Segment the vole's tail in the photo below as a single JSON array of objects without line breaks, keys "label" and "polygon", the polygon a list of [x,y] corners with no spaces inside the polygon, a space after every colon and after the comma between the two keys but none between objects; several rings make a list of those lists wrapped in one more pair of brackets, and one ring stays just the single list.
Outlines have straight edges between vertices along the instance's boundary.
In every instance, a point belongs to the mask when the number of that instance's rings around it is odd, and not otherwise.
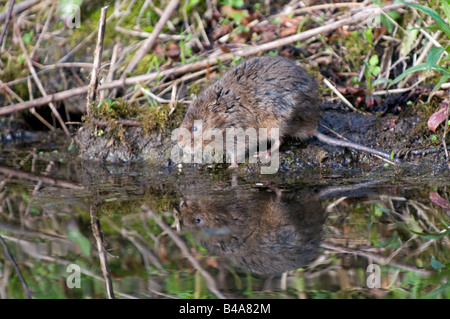
[{"label": "vole's tail", "polygon": [[[355,149],[361,151],[370,153],[375,154],[387,159],[392,160],[391,155],[388,153],[379,150],[364,146],[359,144],[344,140],[340,139],[333,138],[324,134],[317,132],[317,138],[321,141],[327,144],[342,147],[346,147]],[[398,159],[394,158],[395,162],[399,163]]]}]

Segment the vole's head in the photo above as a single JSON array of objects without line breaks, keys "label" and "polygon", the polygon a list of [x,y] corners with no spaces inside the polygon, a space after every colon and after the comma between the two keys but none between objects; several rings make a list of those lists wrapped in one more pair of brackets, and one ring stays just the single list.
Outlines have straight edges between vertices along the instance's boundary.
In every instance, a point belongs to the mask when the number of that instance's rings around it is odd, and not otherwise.
[{"label": "vole's head", "polygon": [[224,207],[215,207],[220,204],[213,200],[209,199],[199,199],[195,200],[186,198],[181,200],[180,207],[180,211],[183,224],[192,230],[197,229],[204,229],[220,227],[226,224],[221,215],[220,212]]},{"label": "vole's head", "polygon": [[180,126],[182,128],[187,129],[191,137],[190,141],[186,136],[179,136],[178,140],[178,144],[183,147],[190,142],[192,143],[195,138],[203,136],[202,145],[204,147],[212,141],[205,137],[211,133],[218,132],[225,132],[225,119],[223,111],[224,107],[224,102],[217,90],[216,86],[212,85],[203,91],[200,95],[195,98],[189,107],[183,120]]}]

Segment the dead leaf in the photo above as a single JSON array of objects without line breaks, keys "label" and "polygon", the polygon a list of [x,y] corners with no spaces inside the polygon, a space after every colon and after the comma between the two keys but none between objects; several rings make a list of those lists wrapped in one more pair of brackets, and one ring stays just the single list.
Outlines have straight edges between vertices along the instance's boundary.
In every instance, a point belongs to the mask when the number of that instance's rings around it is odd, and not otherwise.
[{"label": "dead leaf", "polygon": [[218,267],[218,263],[216,259],[214,258],[207,258],[206,261],[207,265],[211,267],[216,268]]},{"label": "dead leaf", "polygon": [[346,28],[339,27],[339,29],[338,27],[339,33],[338,31],[339,35],[349,35],[353,32],[351,32]]},{"label": "dead leaf", "polygon": [[242,10],[238,10],[234,9],[230,6],[225,5],[220,8],[220,13],[223,15],[231,17],[235,12],[238,12]]},{"label": "dead leaf", "polygon": [[443,198],[436,192],[430,191],[430,193],[429,197],[431,202],[435,204],[444,209],[444,210],[449,212],[450,210],[450,204],[447,200]]},{"label": "dead leaf", "polygon": [[159,43],[158,43],[154,46],[153,51],[155,54],[160,56],[164,56],[164,50],[161,44]]},{"label": "dead leaf", "polygon": [[282,37],[286,37],[297,33],[298,29],[298,27],[296,26],[291,26],[286,28],[282,30],[281,29],[280,36]]},{"label": "dead leaf", "polygon": [[444,102],[442,103],[441,103],[437,111],[431,115],[427,122],[428,128],[434,132],[436,131],[437,126],[441,123],[446,120],[447,116],[448,107],[448,103]]},{"label": "dead leaf", "polygon": [[225,53],[229,53],[231,52],[230,47],[229,49],[226,45],[222,45],[219,43],[218,45],[222,52]]},{"label": "dead leaf", "polygon": [[176,43],[172,42],[167,46],[166,51],[170,58],[171,58],[174,60],[178,60],[180,55],[180,49],[178,45]]}]

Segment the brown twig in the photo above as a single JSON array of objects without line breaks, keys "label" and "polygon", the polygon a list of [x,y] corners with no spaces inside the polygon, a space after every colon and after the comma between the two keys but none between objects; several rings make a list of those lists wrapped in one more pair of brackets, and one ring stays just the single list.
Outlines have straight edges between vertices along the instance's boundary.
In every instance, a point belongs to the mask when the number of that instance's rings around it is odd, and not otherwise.
[{"label": "brown twig", "polygon": [[[121,125],[127,126],[140,127],[142,126],[142,123],[138,121],[121,119],[119,119],[115,121]],[[91,118],[91,121],[96,125],[99,127],[104,128],[110,125],[108,121],[95,118]]]},{"label": "brown twig", "polygon": [[[117,58],[120,46],[121,46],[120,43],[116,43],[113,48],[111,59],[108,72],[106,78],[106,82],[112,82],[114,78],[114,73],[116,69]],[[108,92],[107,90],[102,90],[101,92],[100,90],[99,100],[102,101],[105,97]]]},{"label": "brown twig", "polygon": [[98,26],[98,33],[96,49],[94,54],[94,58],[93,67],[91,73],[91,80],[89,86],[87,97],[86,108],[87,116],[91,116],[91,104],[95,101],[97,96],[98,80],[98,76],[101,62],[101,58],[103,50],[103,42],[105,31],[106,19],[106,15],[108,7],[107,5],[101,9],[101,14]]},{"label": "brown twig", "polygon": [[336,89],[334,85],[333,85],[325,78],[324,77],[323,81],[327,87],[331,89],[342,101],[345,104],[352,110],[359,113],[365,113],[360,110],[356,109],[343,95]]},{"label": "brown twig", "polygon": [[0,166],[0,174],[5,174],[8,178],[12,177],[16,177],[16,178],[39,182],[55,186],[65,187],[70,189],[81,190],[85,189],[84,187],[71,182],[56,179],[44,176],[40,176],[25,172],[11,169],[7,167]]},{"label": "brown twig", "polygon": [[292,11],[287,11],[289,12],[283,11],[282,13],[275,15],[278,16],[289,14],[298,14],[307,12],[311,12],[315,10],[319,10],[336,8],[345,8],[360,7],[364,7],[363,3],[355,2],[346,2],[342,3],[337,3],[323,4],[305,7],[303,8],[296,9]]},{"label": "brown twig", "polygon": [[101,226],[100,221],[95,214],[95,205],[91,203],[90,209],[91,223],[93,234],[95,238],[98,252],[99,253],[100,263],[103,275],[105,280],[108,298],[111,299],[115,299],[114,294],[112,281],[111,277],[111,273],[109,269],[106,250],[105,251],[103,234]]},{"label": "brown twig", "polygon": [[[16,14],[17,14],[29,8],[40,1],[41,0],[27,0],[29,1],[24,1],[19,3],[14,6],[13,13]],[[8,12],[1,12],[0,15],[0,23],[1,23],[6,20],[8,16]]]},{"label": "brown twig", "polygon": [[158,36],[169,19],[173,12],[179,4],[179,0],[171,0],[164,11],[164,12],[160,19],[154,27],[152,33],[144,42],[128,65],[122,76],[123,79],[126,75],[126,74],[132,72],[145,55],[150,50]]},{"label": "brown twig", "polygon": [[[147,38],[151,36],[151,32],[142,31],[130,30],[116,25],[115,30],[117,31],[134,37],[138,37]],[[177,41],[186,39],[186,35],[170,35],[161,33],[158,35],[158,39],[165,40],[173,40]]]},{"label": "brown twig", "polygon": [[32,295],[30,290],[24,278],[23,277],[21,272],[20,269],[15,261],[14,257],[13,257],[8,248],[8,247],[5,242],[1,235],[0,236],[0,242],[2,243],[4,250],[5,254],[11,262],[13,265],[25,291],[26,295],[28,299],[32,299]]},{"label": "brown twig", "polygon": [[13,9],[15,2],[15,0],[11,0],[10,6],[6,17],[6,21],[4,27],[0,36],[0,46],[2,45],[3,39],[6,33],[9,23],[10,19]]}]

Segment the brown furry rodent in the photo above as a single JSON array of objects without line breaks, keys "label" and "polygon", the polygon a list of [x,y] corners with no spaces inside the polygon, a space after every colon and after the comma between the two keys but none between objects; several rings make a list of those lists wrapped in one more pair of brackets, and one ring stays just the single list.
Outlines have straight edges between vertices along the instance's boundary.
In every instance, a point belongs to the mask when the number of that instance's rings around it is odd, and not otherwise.
[{"label": "brown furry rodent", "polygon": [[319,256],[319,248],[322,238],[322,230],[326,215],[321,205],[317,195],[308,193],[303,195],[296,193],[287,194],[280,191],[268,192],[262,189],[247,189],[236,186],[231,189],[214,191],[214,187],[209,187],[209,191],[201,192],[196,188],[187,193],[180,204],[180,215],[182,224],[188,228],[195,236],[196,241],[216,256],[224,257],[240,268],[259,274],[276,274],[306,266]]},{"label": "brown furry rodent", "polygon": [[[204,131],[209,128],[217,128],[221,130],[224,137],[227,128],[241,128],[245,130],[249,128],[267,128],[269,133],[272,128],[279,128],[280,142],[272,145],[268,153],[278,149],[284,137],[291,136],[304,140],[312,137],[316,137],[323,142],[342,147],[348,147],[382,156],[389,159],[390,154],[354,143],[333,138],[318,132],[318,124],[321,117],[321,109],[317,83],[306,71],[293,60],[281,57],[264,56],[246,59],[242,63],[226,72],[221,79],[204,90],[192,103],[188,109],[181,126],[193,132],[199,129],[194,126],[194,120],[202,120],[202,130]],[[203,147],[207,145],[208,141],[203,140]]]}]

